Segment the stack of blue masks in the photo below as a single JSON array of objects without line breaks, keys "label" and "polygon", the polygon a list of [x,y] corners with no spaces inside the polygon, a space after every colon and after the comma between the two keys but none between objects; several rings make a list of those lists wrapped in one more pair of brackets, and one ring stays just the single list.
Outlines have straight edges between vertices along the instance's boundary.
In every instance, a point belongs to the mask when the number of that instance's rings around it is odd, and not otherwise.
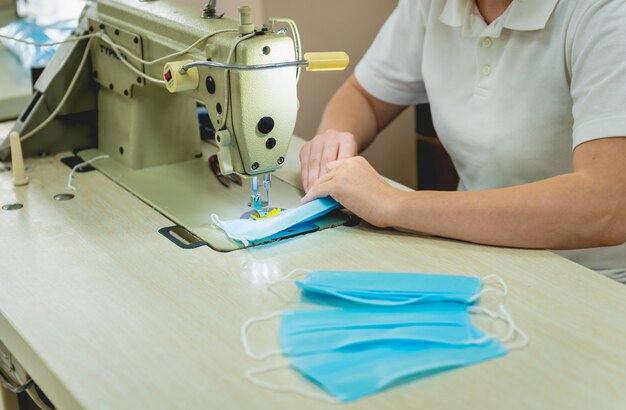
[{"label": "stack of blue masks", "polygon": [[[300,309],[274,313],[265,317],[249,319],[242,327],[242,338],[245,350],[252,358],[261,359],[280,354],[290,357],[287,364],[325,390],[330,396],[295,387],[279,386],[260,381],[258,374],[281,367],[276,365],[249,370],[246,375],[254,383],[273,390],[290,391],[325,400],[347,402],[362,398],[399,383],[449,369],[489,360],[506,354],[508,349],[502,342],[512,340],[515,330],[525,337],[502,307],[503,316],[473,305],[480,296],[491,291],[505,295],[507,290],[500,278],[502,289],[482,285],[485,280],[462,276],[397,273],[317,271],[310,273],[305,280],[295,282],[303,291],[303,296],[323,296],[314,299],[318,305],[315,309]],[[251,324],[278,316],[282,316],[279,334],[279,350],[262,353],[253,353],[246,334]],[[471,313],[486,313],[495,318],[505,319],[509,324],[509,333],[500,341],[482,331],[472,324]]]},{"label": "stack of blue masks", "polygon": [[327,214],[341,205],[329,197],[314,200],[296,208],[281,212],[279,215],[269,218],[256,220],[252,219],[242,219],[222,221],[214,213],[211,217],[215,225],[223,231],[231,239],[235,241],[240,242],[247,246],[251,243],[259,242],[276,234],[301,223],[313,220]]}]

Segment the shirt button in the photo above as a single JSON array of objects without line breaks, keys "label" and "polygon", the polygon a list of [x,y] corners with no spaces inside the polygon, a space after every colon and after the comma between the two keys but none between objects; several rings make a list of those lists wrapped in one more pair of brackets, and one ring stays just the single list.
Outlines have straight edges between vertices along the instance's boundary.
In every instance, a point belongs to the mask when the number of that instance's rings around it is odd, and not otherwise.
[{"label": "shirt button", "polygon": [[482,71],[483,75],[488,76],[491,72],[491,66],[487,64],[483,66]]},{"label": "shirt button", "polygon": [[482,45],[484,48],[488,48],[492,46],[493,42],[491,38],[484,38],[482,41]]}]

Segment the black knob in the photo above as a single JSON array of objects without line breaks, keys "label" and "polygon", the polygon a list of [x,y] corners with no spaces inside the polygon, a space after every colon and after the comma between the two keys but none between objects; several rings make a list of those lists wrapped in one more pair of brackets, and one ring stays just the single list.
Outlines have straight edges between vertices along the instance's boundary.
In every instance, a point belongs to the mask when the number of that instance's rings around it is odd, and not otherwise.
[{"label": "black knob", "polygon": [[216,87],[214,78],[212,76],[208,76],[206,79],[206,87],[209,94],[214,94],[216,90]]},{"label": "black knob", "polygon": [[276,145],[276,139],[272,138],[268,138],[266,141],[266,145],[265,143],[267,149],[273,149]]},{"label": "black knob", "polygon": [[258,131],[263,134],[268,134],[273,130],[274,126],[274,120],[270,117],[264,117],[259,120],[257,127]]}]

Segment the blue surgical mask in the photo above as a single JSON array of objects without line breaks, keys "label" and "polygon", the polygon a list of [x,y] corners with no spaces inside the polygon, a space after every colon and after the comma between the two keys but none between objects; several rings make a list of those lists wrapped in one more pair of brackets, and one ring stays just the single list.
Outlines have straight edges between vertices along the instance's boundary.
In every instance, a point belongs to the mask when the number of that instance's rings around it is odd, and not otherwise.
[{"label": "blue surgical mask", "polygon": [[492,340],[486,344],[462,346],[453,346],[438,344],[424,345],[409,343],[391,343],[370,349],[309,355],[295,357],[290,360],[290,366],[309,379],[314,381],[334,398],[342,402],[347,402],[360,399],[399,383],[451,369],[470,365],[502,356],[507,353],[507,348],[497,341]]},{"label": "blue surgical mask", "polygon": [[[448,327],[454,329],[468,329],[469,333],[456,339],[439,330],[435,330],[435,335],[441,340],[433,341],[398,338],[380,339],[375,343],[362,343],[352,344],[333,350],[310,353],[303,352],[314,347],[307,341],[301,352],[290,356],[287,362],[247,370],[245,374],[248,379],[258,386],[277,391],[290,391],[309,397],[332,402],[346,402],[362,398],[397,384],[450,369],[469,365],[505,355],[507,351],[524,347],[528,342],[528,338],[515,324],[502,305],[498,313],[490,312],[482,307],[466,307],[505,321],[510,325],[507,335],[498,339],[485,334],[471,325],[466,327],[450,323]],[[286,367],[293,368],[325,390],[329,395],[303,387],[276,384],[261,380],[257,375]],[[433,321],[434,317],[428,317],[427,310],[432,307],[441,313],[445,310],[434,304],[420,305],[424,319]],[[319,334],[310,333],[314,343],[326,343],[326,347],[333,345],[323,341]],[[402,329],[401,321],[396,320],[394,325],[396,329]],[[370,330],[375,332],[377,320],[373,320]],[[522,341],[513,341],[518,334]],[[303,329],[302,323],[298,323],[296,328]],[[380,310],[397,308],[376,307]],[[354,330],[345,329],[345,335]],[[245,335],[246,323],[241,334]],[[467,339],[468,335],[479,339]],[[512,341],[508,346],[503,343]],[[435,326],[443,329],[447,326]],[[326,333],[330,338],[333,333]],[[333,325],[339,321],[335,318]],[[367,320],[364,315],[361,321]],[[345,313],[351,309],[343,309]],[[271,315],[261,319],[269,319]],[[384,334],[386,328],[381,328]]]},{"label": "blue surgical mask", "polygon": [[215,214],[211,215],[213,223],[224,232],[230,238],[247,246],[251,243],[257,242],[304,222],[310,221],[322,216],[339,207],[341,205],[330,197],[313,200],[296,208],[284,211],[274,217],[256,220],[252,219],[241,219],[225,221],[221,221]]},{"label": "blue surgical mask", "polygon": [[[303,309],[280,312],[264,317],[250,319],[242,327],[242,341],[247,354],[256,359],[263,359],[280,353],[290,356],[342,350],[357,346],[368,347],[391,341],[401,342],[406,341],[417,343],[456,345],[480,344],[485,343],[492,338],[471,324],[470,312],[479,308],[456,303],[438,303],[388,307],[372,306],[368,307],[333,309]],[[248,330],[252,324],[270,319],[282,315],[279,337],[280,350],[257,354],[253,352],[248,339]],[[481,309],[476,313],[484,313]]]},{"label": "blue surgical mask", "polygon": [[[450,301],[468,304],[472,304],[486,293],[493,292],[505,297],[508,291],[505,283],[496,275],[488,275],[481,279],[476,277],[452,275],[412,273],[374,272],[327,271],[310,271],[304,280],[295,280],[291,277],[305,270],[299,269],[292,272],[283,278],[270,283],[270,287],[282,281],[294,281],[296,285],[303,290],[303,296],[307,294],[329,296],[350,302],[369,305],[394,306],[421,303],[443,302]],[[486,280],[495,280],[500,284],[499,288],[484,285]]]}]

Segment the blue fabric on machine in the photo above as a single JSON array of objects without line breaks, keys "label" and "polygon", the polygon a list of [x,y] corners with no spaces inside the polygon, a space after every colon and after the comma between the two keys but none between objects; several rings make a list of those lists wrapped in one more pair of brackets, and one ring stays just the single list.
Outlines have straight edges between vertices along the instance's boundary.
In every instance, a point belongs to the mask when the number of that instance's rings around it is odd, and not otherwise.
[{"label": "blue fabric on machine", "polygon": [[245,245],[263,240],[303,222],[310,221],[326,214],[340,206],[336,201],[329,197],[314,200],[296,208],[287,210],[274,217],[256,220],[250,219],[242,219],[222,221],[215,215],[212,216],[214,224],[224,231],[229,238],[241,242]]},{"label": "blue fabric on machine", "polygon": [[402,305],[416,303],[451,301],[470,304],[475,301],[481,290],[483,280],[475,277],[451,275],[380,272],[315,271],[314,271],[303,280],[296,280],[295,284],[306,292],[325,294],[353,302],[374,305]]}]

